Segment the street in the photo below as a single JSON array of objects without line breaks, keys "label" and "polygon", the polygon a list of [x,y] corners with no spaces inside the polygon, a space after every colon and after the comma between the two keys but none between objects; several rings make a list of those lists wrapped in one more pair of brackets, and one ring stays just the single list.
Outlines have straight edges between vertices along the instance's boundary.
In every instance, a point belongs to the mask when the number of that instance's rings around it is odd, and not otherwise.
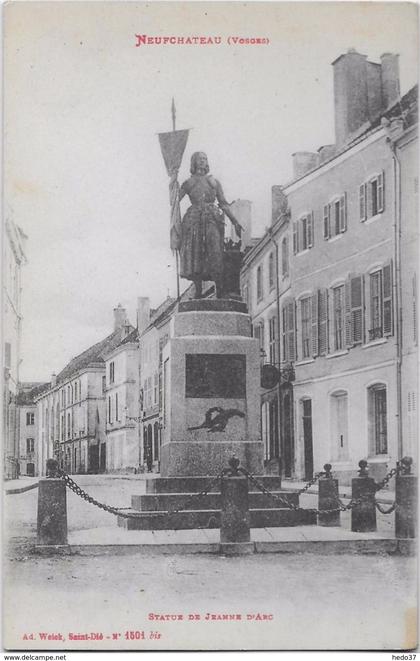
[{"label": "street", "polygon": [[[235,558],[207,555],[119,555],[39,557],[30,553],[36,530],[37,489],[25,493],[5,497],[5,522],[10,541],[4,581],[5,603],[4,647],[18,649],[244,649],[346,649],[399,648],[412,644],[412,629],[414,621],[416,558],[369,555],[324,556],[307,554],[289,555],[264,554]],[[101,476],[77,476],[77,480],[95,497],[113,505],[128,506],[131,494],[144,487],[144,483]],[[69,530],[101,526],[117,527],[115,518],[68,492]]]}]

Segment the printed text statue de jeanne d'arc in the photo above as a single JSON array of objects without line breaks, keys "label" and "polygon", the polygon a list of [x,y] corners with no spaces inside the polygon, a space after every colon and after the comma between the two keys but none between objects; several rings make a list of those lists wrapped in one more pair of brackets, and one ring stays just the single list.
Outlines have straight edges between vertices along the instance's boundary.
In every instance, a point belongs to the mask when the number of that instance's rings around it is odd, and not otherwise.
[{"label": "printed text statue de jeanne d'arc", "polygon": [[180,254],[180,276],[195,283],[195,297],[200,298],[202,294],[202,281],[214,281],[216,288],[216,296],[221,299],[222,293],[224,234],[224,213],[228,217],[234,226],[238,237],[241,237],[242,227],[233,214],[225,198],[220,182],[209,173],[209,167],[206,154],[202,152],[197,152],[192,155],[190,172],[192,176],[181,185],[179,192],[179,202],[187,194],[191,203],[182,220],[177,248]]}]

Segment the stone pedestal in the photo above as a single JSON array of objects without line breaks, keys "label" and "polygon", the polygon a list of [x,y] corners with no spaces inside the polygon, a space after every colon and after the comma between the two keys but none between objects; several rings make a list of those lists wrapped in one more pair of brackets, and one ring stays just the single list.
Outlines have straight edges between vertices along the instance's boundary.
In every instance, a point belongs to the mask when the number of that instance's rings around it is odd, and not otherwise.
[{"label": "stone pedestal", "polygon": [[45,478],[39,480],[38,493],[37,536],[37,545],[67,545],[67,521],[66,498],[66,485],[61,478]]},{"label": "stone pedestal", "polygon": [[180,303],[178,311],[172,320],[171,338],[163,352],[163,421],[161,455],[161,477],[168,477],[217,475],[227,464],[233,453],[239,458],[242,466],[253,473],[261,474],[263,470],[263,444],[260,437],[260,361],[258,341],[251,337],[251,322],[244,303],[235,300],[217,299],[201,299]]}]

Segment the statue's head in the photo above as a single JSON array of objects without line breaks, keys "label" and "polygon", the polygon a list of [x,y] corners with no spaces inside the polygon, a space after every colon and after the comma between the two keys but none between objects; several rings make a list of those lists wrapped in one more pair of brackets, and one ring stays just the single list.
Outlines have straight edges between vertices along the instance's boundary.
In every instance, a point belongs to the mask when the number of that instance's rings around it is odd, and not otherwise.
[{"label": "statue's head", "polygon": [[201,173],[206,174],[209,172],[209,168],[207,156],[204,152],[195,152],[191,158],[191,163],[190,170],[191,174]]}]

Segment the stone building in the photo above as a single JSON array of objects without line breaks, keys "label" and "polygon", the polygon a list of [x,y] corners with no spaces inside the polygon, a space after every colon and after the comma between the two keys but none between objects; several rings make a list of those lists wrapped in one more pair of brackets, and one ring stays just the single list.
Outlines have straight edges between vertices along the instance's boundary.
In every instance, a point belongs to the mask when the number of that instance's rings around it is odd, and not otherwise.
[{"label": "stone building", "polygon": [[136,472],[140,464],[139,421],[139,337],[137,328],[133,329],[128,323],[123,328],[122,338],[119,344],[104,354],[105,364],[106,430],[106,472]]},{"label": "stone building", "polygon": [[140,334],[140,358],[139,369],[141,389],[140,393],[140,411],[142,435],[141,452],[141,464],[145,470],[153,470],[158,472],[160,467],[160,455],[162,416],[162,386],[163,374],[162,351],[171,334],[170,321],[175,310],[177,301],[169,296],[157,309],[151,311],[150,318]]},{"label": "stone building", "polygon": [[38,469],[39,465],[38,456],[38,439],[36,435],[37,423],[37,408],[35,400],[43,391],[49,388],[49,383],[31,383],[25,382],[19,384],[19,391],[16,399],[17,413],[18,460],[19,462],[19,474],[24,475],[33,476],[38,475]]},{"label": "stone building", "polygon": [[112,333],[71,360],[57,375],[53,375],[49,389],[36,398],[38,423],[37,434],[39,448],[38,469],[40,475],[45,475],[45,463],[48,458],[57,458],[61,467],[69,473],[92,473],[105,472],[107,464],[106,449],[106,428],[105,423],[106,407],[105,396],[106,390],[105,357],[119,345],[127,332],[126,311],[119,305],[114,311],[114,329]]},{"label": "stone building", "polygon": [[[333,62],[334,74],[336,143],[321,147],[316,153],[298,152],[293,155],[294,174],[292,182],[273,189],[273,223],[265,235],[246,255],[242,276],[242,291],[248,299],[255,334],[260,335],[263,360],[294,369],[285,373],[293,376],[293,402],[286,405],[281,396],[285,387],[291,392],[290,382],[283,378],[276,390],[262,393],[262,430],[266,443],[266,460],[281,456],[283,474],[307,480],[329,460],[342,481],[348,481],[361,458],[368,457],[373,477],[380,478],[397,459],[412,449],[417,391],[414,369],[416,351],[415,308],[417,240],[415,222],[417,162],[416,137],[417,89],[399,98],[398,57],[389,53],[381,57],[381,64],[369,63],[365,57],[351,50]],[[410,407],[411,424],[406,415]]]},{"label": "stone building", "polygon": [[21,344],[22,316],[21,308],[22,268],[26,261],[24,249],[27,237],[19,226],[15,224],[10,216],[5,219],[3,234],[3,268],[2,272],[3,310],[3,365],[4,369],[3,390],[3,462],[4,478],[9,479],[16,478],[18,473],[18,462],[19,450],[17,430],[17,421],[16,398],[18,393],[19,371],[21,360],[20,348]]}]

